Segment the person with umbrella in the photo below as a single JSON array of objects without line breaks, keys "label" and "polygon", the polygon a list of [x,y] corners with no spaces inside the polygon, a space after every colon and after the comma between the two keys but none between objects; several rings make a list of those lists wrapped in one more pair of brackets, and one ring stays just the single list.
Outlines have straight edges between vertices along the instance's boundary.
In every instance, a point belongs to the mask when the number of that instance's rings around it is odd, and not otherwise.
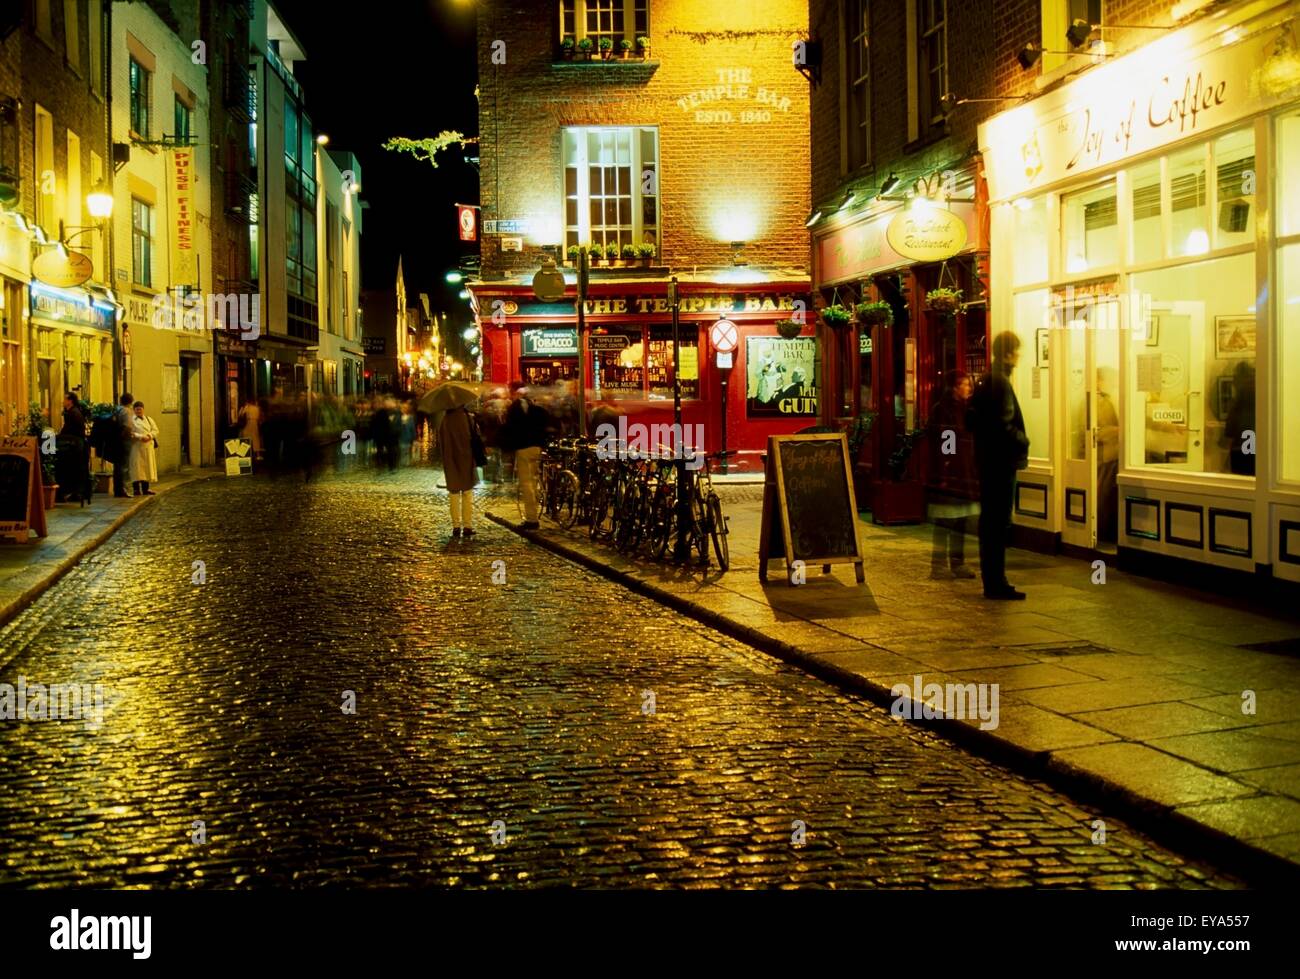
[{"label": "person with umbrella", "polygon": [[442,454],[443,469],[448,492],[454,538],[474,536],[473,521],[473,489],[477,482],[477,463],[474,441],[478,436],[477,427],[469,411],[469,406],[477,401],[478,393],[471,387],[445,382],[421,398],[420,408],[436,418],[436,429]]}]

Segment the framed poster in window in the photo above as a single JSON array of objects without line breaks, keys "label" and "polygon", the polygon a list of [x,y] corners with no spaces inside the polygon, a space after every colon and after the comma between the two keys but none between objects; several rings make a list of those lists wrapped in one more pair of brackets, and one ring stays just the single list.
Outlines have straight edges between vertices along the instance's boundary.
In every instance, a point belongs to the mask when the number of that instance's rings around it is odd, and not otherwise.
[{"label": "framed poster in window", "polygon": [[748,337],[746,341],[746,403],[748,417],[809,417],[817,415],[818,381],[816,371],[816,337],[800,337],[789,339],[774,337]]},{"label": "framed poster in window", "polygon": [[1215,359],[1238,358],[1254,358],[1256,351],[1256,325],[1254,316],[1217,316],[1215,320]]},{"label": "framed poster in window", "polygon": [[179,365],[164,365],[162,369],[162,398],[161,411],[165,413],[179,412],[179,401],[180,369]]}]

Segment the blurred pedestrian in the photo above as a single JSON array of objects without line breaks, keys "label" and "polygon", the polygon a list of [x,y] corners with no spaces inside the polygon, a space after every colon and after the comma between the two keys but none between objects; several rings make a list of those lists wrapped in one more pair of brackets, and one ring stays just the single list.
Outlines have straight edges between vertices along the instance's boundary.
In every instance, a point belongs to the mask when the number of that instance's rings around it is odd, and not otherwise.
[{"label": "blurred pedestrian", "polygon": [[445,481],[448,491],[454,537],[473,537],[473,489],[477,482],[477,469],[473,454],[471,430],[473,422],[467,406],[445,411],[438,429]]},{"label": "blurred pedestrian", "polygon": [[157,481],[156,447],[159,428],[152,418],[145,415],[145,405],[137,400],[134,404],[133,431],[133,438],[128,466],[133,487],[134,495],[156,495],[150,488],[150,484]]},{"label": "blurred pedestrian", "polygon": [[1241,361],[1236,366],[1233,377],[1233,397],[1225,419],[1223,439],[1229,447],[1230,470],[1233,475],[1254,476],[1256,472],[1254,445],[1255,417],[1256,409],[1255,368],[1249,361]]},{"label": "blurred pedestrian", "polygon": [[547,411],[529,398],[527,386],[515,381],[511,386],[512,401],[499,437],[502,446],[514,453],[520,498],[524,511],[523,529],[539,529],[538,477],[541,451],[547,442],[550,422]]},{"label": "blurred pedestrian", "polygon": [[394,472],[397,467],[397,458],[401,421],[396,409],[396,401],[390,396],[378,403],[370,419],[370,434],[375,446],[377,464]]},{"label": "blurred pedestrian", "polygon": [[66,393],[63,401],[62,424],[56,442],[56,477],[59,488],[59,497],[64,500],[77,499],[83,506],[91,497],[88,451],[86,436],[86,420],[73,393]]},{"label": "blurred pedestrian", "polygon": [[131,451],[135,439],[132,410],[134,402],[133,395],[128,392],[122,395],[114,412],[113,418],[117,429],[115,436],[109,439],[108,447],[111,454],[107,460],[113,464],[113,485],[115,498],[124,498],[130,495],[125,490],[125,484]]},{"label": "blurred pedestrian", "polygon": [[930,485],[928,511],[934,528],[933,537],[931,577],[972,579],[976,574],[964,564],[964,539],[969,518],[979,510],[972,497],[976,484],[973,440],[966,424],[967,404],[973,389],[970,377],[965,371],[956,370],[946,373],[940,395],[931,409],[929,424],[929,439],[931,447]]},{"label": "blurred pedestrian", "polygon": [[398,439],[400,450],[400,461],[408,466],[412,460],[412,449],[416,434],[416,421],[413,402],[409,399],[404,399],[401,403],[400,407]]},{"label": "blurred pedestrian", "polygon": [[1029,443],[1021,410],[1011,380],[1020,355],[1020,340],[1013,332],[1005,331],[993,338],[989,371],[981,376],[970,401],[969,421],[974,433],[980,493],[979,543],[981,570],[985,598],[999,600],[1023,600],[1026,596],[1008,582],[1005,572],[1005,553],[1009,544],[1012,508],[1017,472],[1027,467]]},{"label": "blurred pedestrian", "polygon": [[261,411],[257,402],[251,398],[247,398],[241,408],[238,418],[238,436],[250,442],[251,448],[251,455],[254,460],[261,460],[263,456],[263,447],[261,431]]}]

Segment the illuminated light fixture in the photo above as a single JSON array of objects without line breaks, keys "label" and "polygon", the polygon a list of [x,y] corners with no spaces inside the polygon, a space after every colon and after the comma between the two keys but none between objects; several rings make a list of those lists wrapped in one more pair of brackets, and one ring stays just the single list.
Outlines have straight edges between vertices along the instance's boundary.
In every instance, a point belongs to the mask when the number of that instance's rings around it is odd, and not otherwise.
[{"label": "illuminated light fixture", "polygon": [[317,145],[324,146],[328,145],[331,137],[324,133],[319,133],[316,138]]},{"label": "illuminated light fixture", "polygon": [[18,229],[24,233],[30,232],[30,227],[21,213],[13,212],[12,215],[14,222]]},{"label": "illuminated light fixture", "polygon": [[1153,30],[1164,31],[1173,30],[1172,26],[1108,24],[1102,25],[1095,25],[1085,20],[1075,18],[1066,32],[1066,38],[1072,46],[1079,47],[1089,38],[1094,31],[1119,30]]},{"label": "illuminated light fixture", "polygon": [[461,290],[458,294],[458,298],[463,300],[467,300],[471,297],[467,290]]},{"label": "illuminated light fixture", "polygon": [[823,212],[819,209],[815,209],[808,218],[805,223],[805,228],[811,228],[822,218]]},{"label": "illuminated light fixture", "polygon": [[68,250],[62,241],[56,243],[56,250],[61,258],[67,259],[68,255]]},{"label": "illuminated light fixture", "polygon": [[478,336],[478,330],[474,327],[469,327],[462,333],[462,337],[467,341],[474,341]]},{"label": "illuminated light fixture", "polygon": [[1210,248],[1209,237],[1207,233],[1204,229],[1194,229],[1189,234],[1185,243],[1185,253],[1189,255],[1198,255],[1207,253]]},{"label": "illuminated light fixture", "polygon": [[918,194],[911,198],[909,205],[909,209],[911,213],[921,215],[928,213],[933,209],[933,203],[930,198],[922,194]]},{"label": "illuminated light fixture", "polygon": [[463,275],[458,271],[452,271],[446,272],[445,281],[450,284],[460,284],[463,280]]},{"label": "illuminated light fixture", "polygon": [[730,245],[732,252],[732,264],[736,266],[742,266],[748,264],[744,261],[742,253],[746,243],[742,241],[732,241]]},{"label": "illuminated light fixture", "polygon": [[891,192],[899,186],[900,178],[892,171],[882,184],[880,188],[879,195],[883,197]]},{"label": "illuminated light fixture", "polygon": [[837,209],[838,212],[842,212],[848,209],[853,204],[857,197],[856,192],[851,190],[846,195],[843,201]]},{"label": "illuminated light fixture", "polygon": [[100,220],[108,219],[112,215],[114,203],[113,197],[106,185],[101,182],[95,186],[87,196],[86,201],[87,210],[93,219]]},{"label": "illuminated light fixture", "polygon": [[1012,201],[1012,205],[1018,210],[1023,211],[1027,211],[1033,208],[1034,204],[1029,198],[1023,197],[1019,197]]}]

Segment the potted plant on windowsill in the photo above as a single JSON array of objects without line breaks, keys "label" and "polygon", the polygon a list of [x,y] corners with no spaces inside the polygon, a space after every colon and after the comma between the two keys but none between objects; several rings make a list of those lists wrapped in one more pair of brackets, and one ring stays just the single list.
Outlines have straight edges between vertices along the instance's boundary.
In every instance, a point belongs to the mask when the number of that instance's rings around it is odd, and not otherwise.
[{"label": "potted plant on windowsill", "polygon": [[621,249],[621,255],[623,260],[623,264],[629,266],[633,265],[638,256],[636,245],[629,243],[623,245]]},{"label": "potted plant on windowsill", "polygon": [[625,61],[629,60],[633,46],[632,42],[625,38],[619,41],[619,48],[621,59]]},{"label": "potted plant on windowsill", "polygon": [[786,339],[793,339],[799,336],[803,330],[803,324],[794,320],[787,319],[779,321],[775,324],[777,330],[780,336]]},{"label": "potted plant on windowsill", "polygon": [[589,247],[589,253],[599,267],[606,267],[608,263],[604,247],[599,243],[592,243]]},{"label": "potted plant on windowsill", "polygon": [[612,60],[613,42],[611,38],[605,37],[600,39],[598,47],[603,60]]},{"label": "potted plant on windowsill", "polygon": [[650,267],[651,262],[656,253],[656,246],[651,243],[644,243],[637,246],[636,250],[640,265],[645,268]]},{"label": "potted plant on windowsill", "polygon": [[578,265],[579,259],[580,247],[577,245],[570,245],[567,249],[568,264],[575,267]]},{"label": "potted plant on windowsill", "polygon": [[567,61],[573,60],[575,52],[575,39],[571,36],[565,36],[561,43],[561,49],[563,57]]},{"label": "potted plant on windowsill", "polygon": [[859,303],[855,308],[857,322],[862,326],[869,328],[879,325],[886,327],[892,326],[893,320],[892,309],[887,302],[880,301]]},{"label": "potted plant on windowsill", "polygon": [[576,47],[580,60],[591,61],[592,52],[594,47],[594,42],[589,38],[584,38],[577,41]]},{"label": "potted plant on windowsill", "polygon": [[821,309],[821,316],[824,323],[830,328],[844,328],[849,322],[853,314],[842,304],[837,303]]},{"label": "potted plant on windowsill", "polygon": [[648,36],[639,36],[636,40],[636,45],[643,60],[649,60],[651,43]]}]

